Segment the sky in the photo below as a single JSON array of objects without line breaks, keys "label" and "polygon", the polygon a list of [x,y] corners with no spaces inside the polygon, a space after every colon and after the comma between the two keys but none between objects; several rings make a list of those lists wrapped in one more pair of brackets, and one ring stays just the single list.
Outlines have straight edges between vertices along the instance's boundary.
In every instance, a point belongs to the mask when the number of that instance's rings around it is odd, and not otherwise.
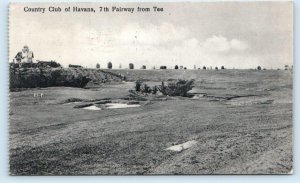
[{"label": "sky", "polygon": [[[259,65],[265,68],[282,69],[286,65],[293,65],[293,2],[224,2],[180,3],[104,3],[50,4],[11,4],[9,10],[9,54],[10,62],[25,44],[33,51],[35,59],[45,61],[54,60],[66,67],[70,64],[77,64],[87,67],[95,67],[98,62],[101,68],[106,68],[109,61],[113,63],[113,68],[128,68],[128,63],[133,63],[137,69],[146,64],[148,69],[165,65],[169,68],[182,65],[188,68],[208,66],[217,67],[248,69],[257,67]],[[127,8],[128,7],[137,9],[137,7],[151,8],[151,12],[111,12],[112,6]],[[65,8],[70,7],[92,7],[97,11],[94,13],[72,12],[64,12]],[[41,7],[46,9],[46,13],[34,12],[24,12],[24,7],[33,8]],[[48,12],[48,6],[60,7],[62,12]],[[110,12],[99,12],[99,6],[110,8]],[[160,12],[153,12],[153,5],[164,9]]]}]

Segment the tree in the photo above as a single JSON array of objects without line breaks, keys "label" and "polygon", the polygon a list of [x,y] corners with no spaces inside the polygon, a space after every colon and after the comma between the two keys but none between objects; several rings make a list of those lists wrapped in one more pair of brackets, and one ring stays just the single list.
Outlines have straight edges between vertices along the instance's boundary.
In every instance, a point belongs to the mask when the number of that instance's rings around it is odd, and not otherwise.
[{"label": "tree", "polygon": [[289,66],[287,65],[285,65],[285,70],[288,70]]},{"label": "tree", "polygon": [[112,62],[108,62],[107,67],[108,69],[112,69]]},{"label": "tree", "polygon": [[196,69],[196,65],[194,65],[194,69]]},{"label": "tree", "polygon": [[221,66],[222,71],[224,69],[226,68],[223,66]]},{"label": "tree", "polygon": [[259,66],[258,65],[257,70],[261,70],[261,66]]},{"label": "tree", "polygon": [[215,70],[218,70],[218,67],[215,67]]},{"label": "tree", "polygon": [[183,66],[181,64],[180,69],[183,69]]},{"label": "tree", "polygon": [[188,67],[184,67],[184,70],[188,69],[186,68]]},{"label": "tree", "polygon": [[129,69],[134,69],[134,64],[133,63],[129,63]]},{"label": "tree", "polygon": [[96,65],[97,70],[98,69],[100,68],[100,64],[98,62]]},{"label": "tree", "polygon": [[119,64],[119,69],[122,69],[122,64]]},{"label": "tree", "polygon": [[178,64],[177,66],[176,64],[174,69],[178,69]]},{"label": "tree", "polygon": [[203,66],[203,70],[206,70],[206,66]]},{"label": "tree", "polygon": [[142,65],[142,69],[146,69],[146,66],[144,65]]}]

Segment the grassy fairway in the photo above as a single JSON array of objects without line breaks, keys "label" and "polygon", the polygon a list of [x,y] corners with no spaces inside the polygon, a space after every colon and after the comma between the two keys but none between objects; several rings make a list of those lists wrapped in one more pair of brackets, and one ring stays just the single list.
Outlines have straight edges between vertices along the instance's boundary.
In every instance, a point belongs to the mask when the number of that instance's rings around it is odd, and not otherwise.
[{"label": "grassy fairway", "polygon": [[[194,98],[172,97],[161,101],[151,100],[137,108],[115,109],[108,109],[97,111],[73,108],[77,103],[63,103],[66,99],[75,98],[91,100],[108,98],[112,100],[127,97],[130,89],[134,89],[134,82],[107,83],[98,88],[86,89],[63,87],[56,87],[29,89],[23,91],[10,93],[10,171],[12,175],[82,175],[105,174],[224,174],[235,173],[250,174],[259,173],[270,174],[291,172],[292,165],[292,73],[288,71],[269,70],[265,71],[235,70],[221,70],[217,71],[191,70],[112,70],[112,72],[124,74],[130,82],[139,79],[155,82],[170,79],[195,79],[194,93],[205,93],[205,97]],[[188,149],[178,152],[165,150],[171,146],[183,143],[190,140],[198,141],[195,145]],[[231,100],[215,100],[225,96],[244,96]],[[40,92],[44,94],[43,98],[33,98],[34,92]]]}]

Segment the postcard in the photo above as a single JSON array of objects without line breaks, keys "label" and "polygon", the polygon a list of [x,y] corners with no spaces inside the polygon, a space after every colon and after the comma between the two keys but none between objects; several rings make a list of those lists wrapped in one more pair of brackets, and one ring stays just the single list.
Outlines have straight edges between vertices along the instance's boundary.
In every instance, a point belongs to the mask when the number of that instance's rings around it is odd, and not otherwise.
[{"label": "postcard", "polygon": [[10,3],[9,9],[9,175],[203,175],[236,174],[292,174],[293,168],[293,3],[289,1],[283,2],[261,2],[257,1],[241,2],[225,2],[94,3]]}]

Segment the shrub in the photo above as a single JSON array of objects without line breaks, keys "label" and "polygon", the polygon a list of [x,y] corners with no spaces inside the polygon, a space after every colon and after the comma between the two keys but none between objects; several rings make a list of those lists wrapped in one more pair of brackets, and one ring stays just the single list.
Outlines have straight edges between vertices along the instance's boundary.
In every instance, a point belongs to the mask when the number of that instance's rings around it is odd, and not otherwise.
[{"label": "shrub", "polygon": [[98,69],[100,68],[100,64],[98,62],[96,65],[97,70]]},{"label": "shrub", "polygon": [[146,69],[146,66],[144,65],[143,64],[142,69]]},{"label": "shrub", "polygon": [[149,94],[149,93],[156,94],[158,90],[159,91],[164,95],[173,96],[180,96],[185,97],[187,96],[187,92],[191,90],[193,87],[194,80],[175,80],[167,81],[167,84],[164,84],[166,83],[162,81],[162,84],[158,86],[149,87],[147,84],[142,82],[143,81],[138,80],[137,82],[136,80],[135,90],[138,92]]},{"label": "shrub", "polygon": [[135,91],[139,92],[141,88],[142,81],[137,80],[135,84],[136,84],[135,87]]},{"label": "shrub", "polygon": [[107,67],[108,69],[112,69],[112,62],[108,62]]},{"label": "shrub", "polygon": [[223,66],[221,66],[221,69],[224,70],[226,68]]},{"label": "shrub", "polygon": [[179,80],[172,81],[167,83],[167,85],[166,86],[164,82],[161,83],[163,84],[159,87],[162,94],[172,96],[183,96],[183,97],[187,96],[187,92],[193,88],[193,86],[194,80],[183,80],[179,79]]},{"label": "shrub", "polygon": [[82,68],[82,66],[80,65],[75,65],[69,64],[69,68]]},{"label": "shrub", "polygon": [[174,65],[176,66],[173,68],[178,69],[178,65]]},{"label": "shrub", "polygon": [[133,63],[129,63],[129,69],[134,69],[134,64]]},{"label": "shrub", "polygon": [[206,70],[206,66],[203,66],[203,70]]}]

